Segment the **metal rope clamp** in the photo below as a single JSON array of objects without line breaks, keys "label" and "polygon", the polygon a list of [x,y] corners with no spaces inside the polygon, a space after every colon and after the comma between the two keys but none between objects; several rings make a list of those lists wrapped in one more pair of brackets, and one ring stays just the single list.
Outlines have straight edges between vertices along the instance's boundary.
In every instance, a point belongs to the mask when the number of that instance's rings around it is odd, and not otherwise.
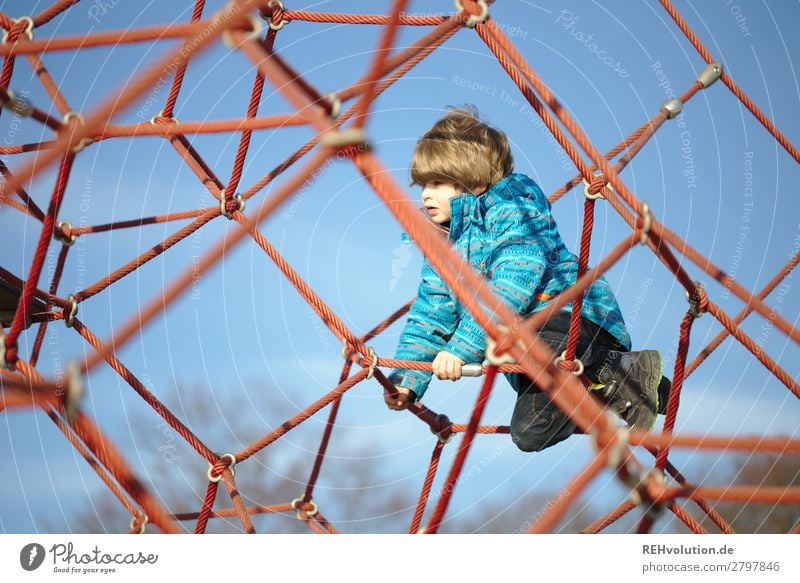
[{"label": "metal rope clamp", "polygon": [[[227,458],[231,461],[227,467],[230,471],[232,476],[235,476],[235,472],[234,467],[236,463],[236,459],[235,454],[227,453],[220,456],[219,459],[223,459]],[[209,467],[207,471],[207,475],[209,482],[214,483],[218,483],[222,478],[222,472],[217,476],[213,476],[213,471],[215,464],[209,463]]]},{"label": "metal rope clamp", "polygon": [[[306,520],[317,515],[318,513],[318,507],[316,503],[312,500],[305,501],[302,497],[292,500],[291,505],[297,512],[297,520]],[[311,509],[307,510],[300,509],[300,504],[311,504]]]},{"label": "metal rope clamp", "polygon": [[[84,125],[85,121],[83,117],[79,112],[71,111],[64,116],[62,123],[65,129],[71,126],[72,119],[73,121],[74,119],[77,125]],[[77,153],[93,143],[94,143],[94,139],[87,137],[83,137],[79,141],[72,149],[72,153]]]},{"label": "metal rope clamp", "polygon": [[350,128],[345,130],[332,130],[324,133],[320,141],[322,146],[338,150],[343,149],[349,146],[356,146],[365,150],[371,150],[371,145],[363,129],[357,128]]},{"label": "metal rope clamp", "polygon": [[[604,408],[604,413],[607,423],[615,426],[614,435],[614,441],[608,447],[606,467],[612,470],[616,470],[624,458],[625,451],[629,441],[629,431],[627,427],[618,425],[617,424],[620,419],[613,411]],[[599,443],[600,432],[595,424],[590,429],[589,434],[596,451],[599,454],[602,450]]]},{"label": "metal rope clamp", "polygon": [[242,194],[236,194],[232,200],[236,201],[239,207],[229,212],[227,209],[227,204],[228,200],[223,196],[220,200],[220,209],[221,215],[225,217],[229,220],[233,220],[233,213],[239,211],[237,212],[242,212],[245,207],[245,201]]},{"label": "metal rope clamp", "polygon": [[[486,0],[475,0],[481,12],[477,15],[470,15],[463,25],[468,28],[474,28],[479,24],[487,19],[488,15],[488,5]],[[454,4],[458,14],[463,14],[465,10],[461,0],[454,0]]]},{"label": "metal rope clamp", "polygon": [[262,12],[262,19],[266,20],[270,29],[276,32],[282,29],[290,21],[285,18],[281,18],[280,22],[275,23],[273,19],[273,15],[276,8],[282,13],[286,10],[284,4],[281,0],[269,0],[267,7],[270,11],[268,16],[264,16]]},{"label": "metal rope clamp", "polygon": [[66,419],[70,424],[74,420],[77,414],[80,402],[84,394],[84,387],[83,380],[80,374],[80,368],[77,361],[71,361],[67,363],[67,373],[69,378],[69,382],[64,401]]},{"label": "metal rope clamp", "polygon": [[[631,492],[629,496],[629,500],[636,505],[644,505],[646,496],[642,497],[642,492],[647,493],[648,481],[652,475],[662,487],[666,485],[666,479],[662,472],[655,467],[642,471],[634,484],[631,484]],[[654,503],[649,505],[646,512],[651,519],[657,518],[661,513],[663,509],[663,505]]]},{"label": "metal rope clamp", "polygon": [[65,326],[69,328],[73,327],[75,318],[76,318],[78,311],[78,302],[76,297],[74,294],[70,294],[66,297],[70,304],[69,314],[66,312],[66,308],[62,309],[62,314],[65,324]]},{"label": "metal rope clamp", "polygon": [[723,76],[724,68],[720,63],[715,62],[708,65],[700,74],[696,80],[702,85],[704,89],[707,88]]},{"label": "metal rope clamp", "polygon": [[[690,306],[690,313],[695,320],[701,317],[703,313],[700,309],[700,305],[701,299],[698,294],[698,297],[694,297],[689,293],[689,289],[685,291],[685,296]],[[694,281],[695,285],[698,290],[703,288],[703,284],[699,281]]]},{"label": "metal rope clamp", "polygon": [[[263,29],[263,23],[259,18],[252,14],[247,17],[251,24],[251,30],[246,32],[246,37],[241,44],[255,40],[259,40]],[[231,49],[236,49],[240,44],[235,41],[231,35],[231,29],[226,29],[221,36],[224,45]],[[246,31],[240,31],[244,33]]]},{"label": "metal rope clamp", "polygon": [[78,235],[72,234],[72,224],[65,220],[61,220],[56,225],[53,232],[53,237],[60,242],[66,247],[72,246],[77,238]]},{"label": "metal rope clamp", "polygon": [[157,125],[159,121],[164,120],[164,124],[168,121],[175,124],[179,124],[181,122],[173,116],[169,117],[164,117],[164,113],[162,109],[155,115],[150,119],[150,124]]},{"label": "metal rope clamp", "polygon": [[437,425],[442,428],[436,432],[431,426],[431,431],[443,445],[451,441],[454,435],[452,428],[452,423],[448,417],[444,414],[439,414],[437,417]]},{"label": "metal rope clamp", "polygon": [[149,520],[148,516],[145,514],[140,518],[133,516],[129,524],[129,530],[137,529],[137,523],[140,519],[142,521],[138,526],[138,534],[145,534],[146,530],[146,525],[148,524]]},{"label": "metal rope clamp", "polygon": [[[486,340],[487,340],[486,359],[492,364],[496,366],[501,366],[505,364],[517,364],[510,352],[506,352],[501,355],[496,354],[497,341],[493,338],[487,335]],[[509,332],[507,327],[500,325],[502,326],[498,326],[498,331],[504,336],[508,334]]]},{"label": "metal rope clamp", "polygon": [[[584,365],[581,360],[577,358],[570,362],[575,363],[576,369],[570,371],[573,375],[577,376],[581,376],[584,372]],[[563,362],[568,362],[566,359],[566,350],[564,350],[559,356],[554,359],[554,364],[563,370],[567,370],[562,367],[558,366]]]},{"label": "metal rope clamp", "polygon": [[330,103],[331,110],[330,115],[331,119],[337,119],[340,114],[342,105],[341,99],[339,97],[336,93],[331,93],[324,96],[324,100]]},{"label": "metal rope clamp", "polygon": [[590,193],[591,183],[584,178],[583,180],[584,184],[584,194],[586,198],[590,200],[605,199],[604,192],[607,187],[607,182],[605,182],[603,174],[597,174],[594,178],[603,178],[604,184],[602,188],[595,193]]},{"label": "metal rope clamp", "polygon": [[661,108],[667,112],[667,118],[672,119],[676,117],[681,114],[683,107],[683,103],[677,98],[671,98],[666,101],[662,104]]},{"label": "metal rope clamp", "polygon": [[351,356],[353,352],[353,348],[352,347],[349,343],[345,342],[344,343],[342,347],[341,354],[341,355],[344,360],[350,360],[348,356]]},{"label": "metal rope clamp", "polygon": [[[10,21],[15,24],[22,22],[26,23],[25,29],[21,32],[27,37],[29,41],[33,41],[33,36],[34,22],[32,18],[28,16],[24,16]],[[3,29],[2,44],[6,44],[8,40],[9,30]]]},{"label": "metal rope clamp", "polygon": [[369,367],[368,373],[365,379],[370,379],[374,377],[374,373],[378,365],[378,357],[375,351],[372,347],[369,347],[369,354],[372,358],[372,362]]}]

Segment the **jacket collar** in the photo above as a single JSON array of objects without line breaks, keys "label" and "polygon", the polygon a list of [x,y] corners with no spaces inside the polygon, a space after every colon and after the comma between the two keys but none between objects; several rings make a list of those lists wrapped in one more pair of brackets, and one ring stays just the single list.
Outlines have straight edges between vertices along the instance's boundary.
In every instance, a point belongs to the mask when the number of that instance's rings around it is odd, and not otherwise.
[{"label": "jacket collar", "polygon": [[486,211],[499,200],[508,197],[503,195],[506,187],[515,175],[509,174],[481,195],[466,193],[459,195],[450,199],[451,214],[450,231],[449,235],[450,239],[455,240],[467,229],[470,224],[482,225]]}]

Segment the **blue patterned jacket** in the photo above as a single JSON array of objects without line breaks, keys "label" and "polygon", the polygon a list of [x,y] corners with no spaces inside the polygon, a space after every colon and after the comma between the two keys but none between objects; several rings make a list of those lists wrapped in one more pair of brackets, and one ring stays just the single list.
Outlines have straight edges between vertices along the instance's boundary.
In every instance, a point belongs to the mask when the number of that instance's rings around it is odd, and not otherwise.
[{"label": "blue patterned jacket", "polygon": [[[512,173],[481,195],[466,193],[450,199],[452,215],[449,236],[453,246],[475,270],[489,279],[493,290],[510,309],[524,317],[545,307],[552,298],[574,283],[577,278],[578,258],[566,248],[551,214],[549,201],[536,183],[524,174]],[[486,343],[485,333],[472,316],[454,297],[426,258],[423,263],[418,295],[412,306],[396,352],[397,359],[431,362],[440,351],[444,350],[457,356],[467,363],[481,363],[485,357]],[[604,278],[600,278],[590,288],[584,299],[581,315],[608,331],[629,351],[631,343],[616,298]],[[432,377],[432,372],[395,369],[389,377],[393,384],[411,389],[418,399],[422,397]],[[563,311],[571,312],[571,303]]]}]

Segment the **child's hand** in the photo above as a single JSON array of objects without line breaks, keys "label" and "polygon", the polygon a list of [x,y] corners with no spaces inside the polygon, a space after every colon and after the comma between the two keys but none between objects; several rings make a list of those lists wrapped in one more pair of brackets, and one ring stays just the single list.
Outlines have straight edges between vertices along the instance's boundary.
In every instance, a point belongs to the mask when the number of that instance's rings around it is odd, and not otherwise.
[{"label": "child's hand", "polygon": [[432,369],[434,374],[441,380],[458,380],[462,375],[462,365],[465,364],[460,358],[446,351],[440,351],[432,362]]},{"label": "child's hand", "polygon": [[389,409],[400,411],[401,410],[407,409],[411,401],[415,395],[411,390],[401,386],[395,386],[397,393],[392,397],[385,388],[384,395],[385,403]]}]

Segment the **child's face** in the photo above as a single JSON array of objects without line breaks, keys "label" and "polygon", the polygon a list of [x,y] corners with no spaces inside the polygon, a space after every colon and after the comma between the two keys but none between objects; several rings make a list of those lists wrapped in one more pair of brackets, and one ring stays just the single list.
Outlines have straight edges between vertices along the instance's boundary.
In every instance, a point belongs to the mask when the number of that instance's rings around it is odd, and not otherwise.
[{"label": "child's face", "polygon": [[422,191],[422,202],[430,216],[431,220],[438,224],[444,224],[449,222],[451,218],[451,214],[450,199],[463,193],[465,190],[452,183],[434,181],[425,184]]}]

